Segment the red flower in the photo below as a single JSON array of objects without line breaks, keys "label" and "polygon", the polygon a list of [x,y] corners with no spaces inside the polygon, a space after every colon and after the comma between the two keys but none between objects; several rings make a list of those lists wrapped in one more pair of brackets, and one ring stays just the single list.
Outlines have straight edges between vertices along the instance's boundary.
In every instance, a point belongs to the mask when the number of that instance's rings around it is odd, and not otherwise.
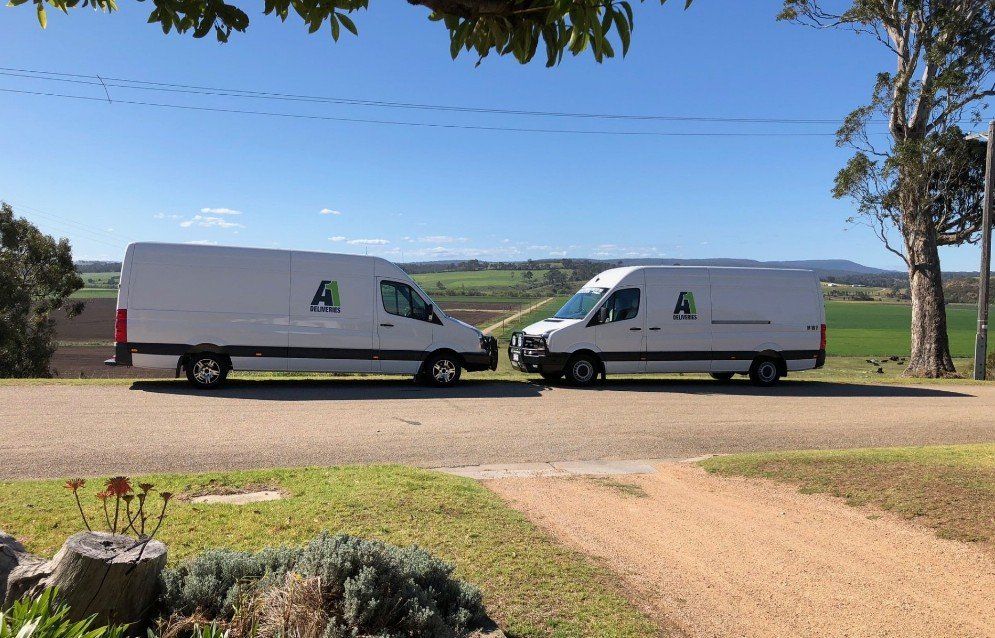
[{"label": "red flower", "polygon": [[161,496],[164,501],[167,502],[170,500],[173,495],[171,492],[161,492]]},{"label": "red flower", "polygon": [[96,497],[102,501],[106,501],[107,498],[111,496],[111,493],[107,491],[96,492]]},{"label": "red flower", "polygon": [[67,480],[65,484],[65,488],[75,493],[81,488],[84,487],[86,482],[85,479],[79,478]]},{"label": "red flower", "polygon": [[140,483],[139,486],[142,492],[146,493],[152,490],[154,486],[153,484],[149,483]]},{"label": "red flower", "polygon": [[132,491],[132,489],[129,478],[122,476],[117,476],[108,480],[106,488],[108,493],[111,495],[122,496]]}]

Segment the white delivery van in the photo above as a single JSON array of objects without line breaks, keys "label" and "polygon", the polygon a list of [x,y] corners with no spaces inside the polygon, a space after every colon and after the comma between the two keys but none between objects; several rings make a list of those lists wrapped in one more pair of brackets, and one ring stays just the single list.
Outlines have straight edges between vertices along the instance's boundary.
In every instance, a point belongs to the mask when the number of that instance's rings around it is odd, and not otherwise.
[{"label": "white delivery van", "polygon": [[819,281],[813,272],[804,270],[744,268],[662,266],[617,268],[605,271],[588,282],[552,317],[531,325],[513,335],[509,351],[512,366],[521,371],[539,373],[549,381],[565,376],[570,383],[584,387],[607,373],[709,372],[716,380],[730,380],[735,373],[748,374],[755,385],[771,386],[790,371],[818,368],[824,364],[826,341],[825,315]]},{"label": "white delivery van", "polygon": [[374,257],[299,251],[157,243],[132,243],[127,249],[121,272],[115,331],[115,357],[107,364],[184,371],[191,384],[208,389],[222,384],[230,370],[335,372],[411,374],[433,385],[448,386],[457,382],[462,370],[475,371],[497,368],[497,342],[469,325],[446,315],[409,276],[393,263]]}]

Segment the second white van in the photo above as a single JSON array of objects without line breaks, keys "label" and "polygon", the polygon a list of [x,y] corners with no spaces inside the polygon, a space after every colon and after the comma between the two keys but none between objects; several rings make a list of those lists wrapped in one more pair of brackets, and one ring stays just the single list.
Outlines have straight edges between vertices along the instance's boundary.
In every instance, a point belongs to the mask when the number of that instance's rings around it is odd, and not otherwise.
[{"label": "second white van", "polygon": [[451,386],[459,380],[462,371],[495,370],[497,363],[497,344],[494,338],[444,313],[400,267],[382,258],[314,252],[158,243],[134,243],[127,248],[121,271],[115,328],[115,356],[108,364],[174,370],[199,388],[213,388],[223,384],[230,370],[332,372],[409,374],[436,386]]},{"label": "second white van", "polygon": [[606,374],[704,372],[723,382],[738,374],[747,374],[756,386],[771,386],[790,372],[822,367],[825,361],[826,327],[822,296],[818,279],[813,272],[805,270],[748,268],[658,266],[615,268],[595,276],[553,316],[514,334],[508,351],[512,366],[521,371],[540,374],[549,381],[565,378],[574,385],[587,386]]}]

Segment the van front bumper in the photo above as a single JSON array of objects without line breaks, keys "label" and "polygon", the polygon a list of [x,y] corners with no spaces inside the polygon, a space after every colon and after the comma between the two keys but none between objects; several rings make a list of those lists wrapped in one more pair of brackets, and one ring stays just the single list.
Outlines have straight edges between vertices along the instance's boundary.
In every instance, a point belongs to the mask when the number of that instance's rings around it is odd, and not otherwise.
[{"label": "van front bumper", "polygon": [[555,373],[562,372],[566,363],[567,355],[560,353],[550,353],[546,347],[544,340],[540,343],[536,337],[529,337],[528,342],[522,332],[517,332],[512,335],[512,339],[508,349],[508,356],[512,367],[519,371],[527,373]]},{"label": "van front bumper", "polygon": [[472,353],[462,353],[464,367],[467,371],[472,372],[488,370],[496,370],[498,362],[498,344],[496,338],[489,336],[483,336],[481,342],[482,352]]}]

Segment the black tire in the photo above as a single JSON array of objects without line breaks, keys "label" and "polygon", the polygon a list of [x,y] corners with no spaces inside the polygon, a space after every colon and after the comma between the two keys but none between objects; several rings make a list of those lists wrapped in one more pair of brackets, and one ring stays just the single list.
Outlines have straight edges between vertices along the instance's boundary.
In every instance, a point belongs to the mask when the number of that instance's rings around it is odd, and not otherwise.
[{"label": "black tire", "polygon": [[770,357],[758,357],[752,364],[749,375],[752,383],[759,387],[771,387],[777,384],[781,376],[781,371],[777,361]]},{"label": "black tire", "polygon": [[227,359],[219,355],[208,353],[189,355],[185,363],[186,375],[189,382],[199,389],[216,389],[224,384],[230,369]]},{"label": "black tire", "polygon": [[715,380],[724,383],[729,382],[733,378],[734,374],[733,372],[716,372],[714,373],[710,373],[710,376]]},{"label": "black tire", "polygon": [[597,361],[594,357],[584,354],[580,354],[574,356],[569,360],[565,369],[565,375],[570,384],[579,387],[588,387],[593,385],[597,380],[599,372],[599,366]]},{"label": "black tire", "polygon": [[550,383],[554,383],[560,381],[564,375],[563,371],[559,371],[557,372],[540,372],[540,374],[544,380]]},{"label": "black tire", "polygon": [[438,353],[430,358],[425,364],[423,375],[427,384],[433,387],[450,387],[454,385],[459,381],[462,369],[459,358],[455,355],[450,353]]}]

